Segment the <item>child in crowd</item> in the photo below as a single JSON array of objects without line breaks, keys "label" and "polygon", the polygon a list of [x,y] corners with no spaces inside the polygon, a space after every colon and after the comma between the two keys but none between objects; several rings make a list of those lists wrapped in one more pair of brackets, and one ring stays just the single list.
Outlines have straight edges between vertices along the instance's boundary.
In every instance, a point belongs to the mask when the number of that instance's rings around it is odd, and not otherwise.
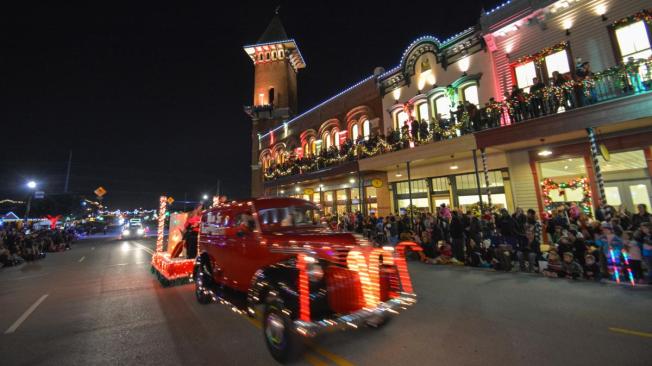
[{"label": "child in crowd", "polygon": [[561,270],[559,273],[559,277],[564,277],[570,279],[577,279],[581,277],[583,273],[582,267],[574,260],[574,256],[572,252],[564,252],[563,255],[563,260],[561,264]]},{"label": "child in crowd", "polygon": [[479,248],[474,239],[469,239],[469,252],[467,256],[465,264],[472,267],[480,267],[486,263],[483,259],[483,254],[481,248]]},{"label": "child in crowd", "polygon": [[601,278],[601,273],[600,268],[593,255],[587,254],[585,257],[585,263],[583,269],[584,278],[588,280],[592,280],[599,281]]},{"label": "child in crowd", "polygon": [[452,262],[453,252],[452,254],[452,249],[451,245],[444,241],[439,242],[439,256],[432,261],[430,261],[431,263],[436,264],[448,264]]},{"label": "child in crowd", "polygon": [[639,245],[633,238],[633,233],[630,231],[624,231],[622,236],[623,244],[623,250],[626,254],[628,258],[630,268],[635,281],[639,281],[643,279],[642,260],[642,254],[641,249]]},{"label": "child in crowd", "polygon": [[545,277],[549,277],[558,278],[561,271],[561,264],[559,255],[556,250],[552,249],[548,252],[547,264],[546,268],[542,271]]}]

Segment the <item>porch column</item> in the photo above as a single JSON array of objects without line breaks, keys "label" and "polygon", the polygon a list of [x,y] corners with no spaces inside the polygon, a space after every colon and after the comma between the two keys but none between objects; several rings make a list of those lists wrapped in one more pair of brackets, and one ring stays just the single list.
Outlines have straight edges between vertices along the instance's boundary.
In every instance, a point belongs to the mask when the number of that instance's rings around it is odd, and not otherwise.
[{"label": "porch column", "polygon": [[592,157],[595,176],[598,186],[598,190],[599,198],[601,203],[606,205],[607,204],[605,191],[604,186],[604,180],[602,176],[601,170],[598,157],[599,155],[598,150],[598,146],[596,141],[594,128],[590,127],[591,128],[587,128],[591,151],[591,157]]},{"label": "porch column", "polygon": [[477,190],[479,198],[480,212],[482,212],[484,207],[483,202],[481,188],[480,180],[477,161],[477,155],[476,150],[475,148],[472,152],[473,156],[474,168],[475,177],[476,177]]},{"label": "porch column", "polygon": [[486,152],[484,148],[483,148],[479,151],[481,151],[481,156],[483,167],[483,171],[486,187],[486,191],[488,203],[489,208],[490,207],[492,206],[491,195],[489,178],[488,173],[487,159]]}]

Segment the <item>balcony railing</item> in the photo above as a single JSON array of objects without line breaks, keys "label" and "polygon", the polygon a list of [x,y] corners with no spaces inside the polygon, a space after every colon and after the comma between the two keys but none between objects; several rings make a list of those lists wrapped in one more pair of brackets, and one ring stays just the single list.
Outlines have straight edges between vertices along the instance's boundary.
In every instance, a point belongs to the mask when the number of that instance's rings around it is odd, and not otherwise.
[{"label": "balcony railing", "polygon": [[408,121],[400,130],[390,130],[387,136],[375,135],[367,139],[361,138],[354,142],[348,139],[339,146],[324,149],[318,154],[299,157],[290,155],[283,163],[270,165],[264,171],[265,180],[317,171],[339,164],[443,140],[456,138],[462,135],[523,122],[534,118],[561,113],[567,110],[615,99],[652,90],[652,58],[614,67],[582,78],[560,80],[552,85],[532,89],[530,94],[516,89],[503,102],[492,101],[479,110],[475,105],[468,103],[459,105],[455,111],[451,111],[451,119]]}]

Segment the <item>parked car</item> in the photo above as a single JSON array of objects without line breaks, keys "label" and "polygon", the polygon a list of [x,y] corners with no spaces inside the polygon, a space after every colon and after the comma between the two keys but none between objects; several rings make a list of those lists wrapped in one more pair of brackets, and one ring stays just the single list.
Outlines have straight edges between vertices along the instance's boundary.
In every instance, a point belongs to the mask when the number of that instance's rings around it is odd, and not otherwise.
[{"label": "parked car", "polygon": [[202,218],[199,245],[199,255],[196,261],[194,272],[196,299],[203,304],[217,301],[225,286],[247,294],[246,312],[253,317],[261,317],[264,339],[272,356],[279,362],[287,362],[299,355],[304,339],[313,337],[330,330],[368,325],[376,327],[384,324],[390,315],[416,302],[405,260],[404,252],[406,248],[420,249],[415,243],[405,242],[395,247],[374,247],[372,243],[348,233],[338,233],[318,224],[318,208],[311,202],[293,198],[262,198],[249,201],[221,204],[204,212]]}]

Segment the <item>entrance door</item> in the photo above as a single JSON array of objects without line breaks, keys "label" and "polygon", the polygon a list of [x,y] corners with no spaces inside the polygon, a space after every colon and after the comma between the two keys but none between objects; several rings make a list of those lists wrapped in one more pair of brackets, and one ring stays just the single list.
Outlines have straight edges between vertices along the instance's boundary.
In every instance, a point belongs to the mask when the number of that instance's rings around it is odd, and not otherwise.
[{"label": "entrance door", "polygon": [[645,204],[648,210],[652,209],[650,202],[651,202],[652,185],[649,179],[643,179],[639,180],[631,180],[616,182],[605,182],[605,193],[607,197],[607,203],[615,207],[623,205],[632,212],[636,212],[636,206],[639,204]]}]

